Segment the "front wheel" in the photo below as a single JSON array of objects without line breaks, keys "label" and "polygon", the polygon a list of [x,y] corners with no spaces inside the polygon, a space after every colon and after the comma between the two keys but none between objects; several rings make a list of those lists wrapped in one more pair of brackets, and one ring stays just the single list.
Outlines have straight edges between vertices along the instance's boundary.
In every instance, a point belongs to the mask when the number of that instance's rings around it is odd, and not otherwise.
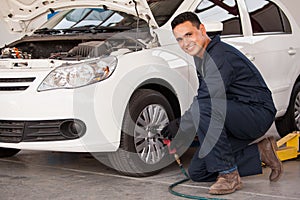
[{"label": "front wheel", "polygon": [[284,116],[276,120],[275,122],[277,130],[280,136],[283,137],[289,133],[300,130],[300,82],[299,82],[297,83],[296,83],[293,90],[288,108]]},{"label": "front wheel", "polygon": [[133,94],[127,107],[122,126],[121,141],[120,146],[117,152],[111,153],[108,156],[110,162],[113,168],[123,174],[133,176],[149,176],[158,173],[163,168],[170,164],[174,160],[168,155],[166,147],[163,143],[162,137],[160,133],[161,129],[171,120],[175,119],[175,116],[171,106],[167,99],[159,92],[149,89],[140,89]]}]

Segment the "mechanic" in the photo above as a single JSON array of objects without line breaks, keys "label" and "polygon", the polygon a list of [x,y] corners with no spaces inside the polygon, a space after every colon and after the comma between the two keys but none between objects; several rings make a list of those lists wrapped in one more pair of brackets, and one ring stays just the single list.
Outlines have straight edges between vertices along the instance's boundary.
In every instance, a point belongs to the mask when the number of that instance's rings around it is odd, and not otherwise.
[{"label": "mechanic", "polygon": [[283,171],[282,163],[278,158],[276,152],[276,142],[274,137],[266,137],[258,143],[253,142],[265,134],[273,122],[276,112],[271,93],[257,68],[239,51],[230,45],[220,41],[220,36],[209,37],[204,26],[200,21],[196,14],[188,11],[177,16],[171,23],[173,33],[180,47],[188,54],[194,57],[199,81],[198,91],[189,109],[178,119],[172,121],[161,130],[163,137],[171,139],[174,146],[186,150],[197,133],[200,145],[193,157],[188,170],[190,178],[194,181],[216,181],[209,189],[209,194],[228,194],[242,188],[241,176],[253,175],[262,173],[261,161],[272,169],[269,179],[271,181],[278,181]]}]

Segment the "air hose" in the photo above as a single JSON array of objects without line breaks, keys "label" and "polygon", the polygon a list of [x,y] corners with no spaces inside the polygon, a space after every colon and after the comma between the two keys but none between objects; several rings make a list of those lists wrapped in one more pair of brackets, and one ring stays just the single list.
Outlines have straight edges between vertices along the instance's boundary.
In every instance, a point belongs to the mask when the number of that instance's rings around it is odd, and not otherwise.
[{"label": "air hose", "polygon": [[164,139],[164,145],[165,143],[168,147],[169,153],[174,155],[174,157],[182,173],[186,178],[185,178],[174,183],[170,185],[169,184],[168,190],[170,193],[176,196],[177,196],[189,199],[206,200],[223,200],[225,199],[215,198],[209,198],[198,196],[191,195],[185,194],[178,192],[177,192],[173,190],[177,185],[181,184],[190,180],[190,178],[183,166],[177,153],[176,154],[176,149],[171,149],[170,146],[170,140]]}]

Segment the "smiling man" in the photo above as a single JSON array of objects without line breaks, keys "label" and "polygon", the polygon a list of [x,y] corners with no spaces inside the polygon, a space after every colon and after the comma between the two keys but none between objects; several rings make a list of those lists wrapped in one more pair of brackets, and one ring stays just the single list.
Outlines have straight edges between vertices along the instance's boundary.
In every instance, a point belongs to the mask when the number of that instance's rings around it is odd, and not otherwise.
[{"label": "smiling man", "polygon": [[199,81],[198,92],[189,110],[185,112],[181,118],[171,122],[161,131],[162,135],[171,139],[175,143],[194,132],[198,137],[200,145],[191,162],[189,169],[190,178],[195,181],[216,181],[209,189],[209,194],[228,194],[242,188],[241,176],[253,175],[262,173],[261,162],[262,161],[273,170],[269,177],[269,181],[278,181],[283,170],[281,161],[278,158],[275,151],[276,143],[273,137],[264,139],[257,144],[250,144],[255,140],[265,135],[265,134],[273,122],[276,112],[271,93],[261,75],[255,66],[239,51],[233,47],[221,41],[218,35],[211,38],[207,35],[205,27],[194,13],[186,12],[177,16],[172,22],[173,33],[180,47],[188,54],[194,57],[197,72]]},{"label": "smiling man", "polygon": [[206,47],[207,47],[211,40],[206,33],[205,28],[203,24],[199,24],[199,26],[198,27],[193,24],[194,23],[190,21],[186,21],[181,24],[175,27],[174,26],[173,32],[176,39],[181,48],[187,53],[192,56],[196,56],[202,58],[205,52]]}]

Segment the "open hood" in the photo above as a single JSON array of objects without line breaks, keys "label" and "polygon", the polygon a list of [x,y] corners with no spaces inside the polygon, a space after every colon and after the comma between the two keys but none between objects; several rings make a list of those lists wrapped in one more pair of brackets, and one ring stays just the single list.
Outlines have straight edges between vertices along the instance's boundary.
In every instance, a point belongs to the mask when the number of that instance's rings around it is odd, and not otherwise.
[{"label": "open hood", "polygon": [[105,6],[110,9],[117,10],[125,12],[129,14],[136,15],[136,7],[139,14],[139,17],[149,22],[149,25],[153,27],[158,27],[155,20],[148,5],[146,0],[2,0],[2,8],[0,9],[0,13],[3,19],[7,24],[10,31],[26,33],[31,32],[35,29],[39,28],[39,26],[47,20],[46,15],[54,11],[66,9],[76,8],[83,7],[98,7]]}]

